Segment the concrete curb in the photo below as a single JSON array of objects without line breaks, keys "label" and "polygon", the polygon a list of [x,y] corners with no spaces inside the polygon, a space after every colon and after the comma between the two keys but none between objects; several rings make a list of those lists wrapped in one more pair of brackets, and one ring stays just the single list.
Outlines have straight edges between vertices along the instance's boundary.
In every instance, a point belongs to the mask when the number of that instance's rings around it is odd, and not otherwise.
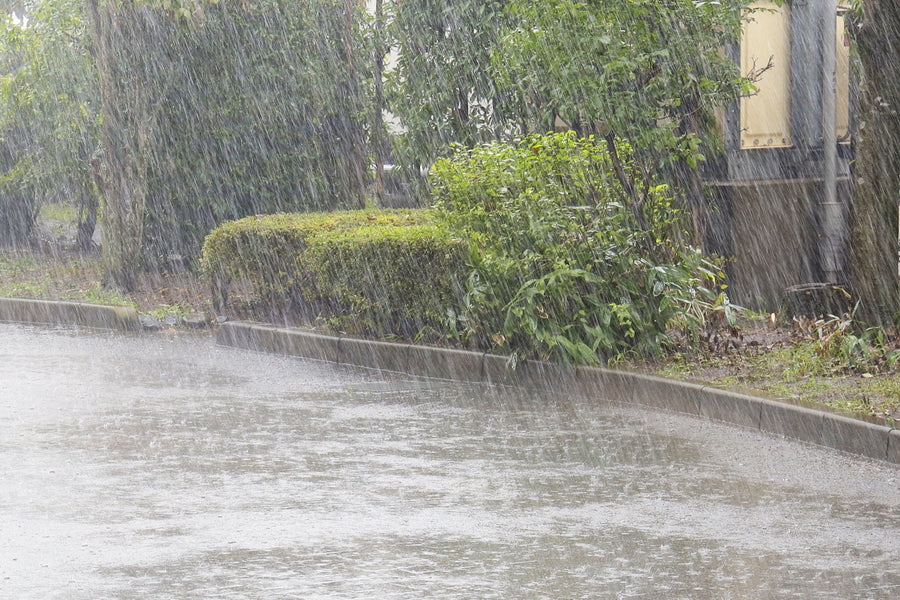
[{"label": "concrete curb", "polygon": [[900,430],[827,412],[697,384],[671,380],[640,374],[594,367],[567,369],[546,363],[530,362],[522,363],[513,371],[508,369],[505,357],[474,352],[321,335],[302,330],[239,322],[225,322],[217,332],[217,344],[421,376],[462,381],[521,386],[558,391],[569,390],[615,402],[632,403],[711,419],[900,465]]},{"label": "concrete curb", "polygon": [[142,331],[137,311],[133,307],[119,306],[108,306],[69,302],[8,298],[0,298],[0,322],[52,325],[74,325],[87,328],[126,331]]}]

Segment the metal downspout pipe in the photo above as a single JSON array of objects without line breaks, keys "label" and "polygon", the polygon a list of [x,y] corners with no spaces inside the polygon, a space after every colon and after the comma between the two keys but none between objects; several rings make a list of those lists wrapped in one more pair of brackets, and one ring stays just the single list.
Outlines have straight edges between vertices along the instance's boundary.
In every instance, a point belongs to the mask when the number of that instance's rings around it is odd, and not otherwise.
[{"label": "metal downspout pipe", "polygon": [[823,73],[822,107],[823,145],[823,179],[824,191],[820,208],[820,215],[822,226],[821,259],[826,283],[841,283],[843,278],[843,262],[844,214],[843,207],[837,197],[837,163],[836,108],[836,78],[837,0],[821,0]]}]

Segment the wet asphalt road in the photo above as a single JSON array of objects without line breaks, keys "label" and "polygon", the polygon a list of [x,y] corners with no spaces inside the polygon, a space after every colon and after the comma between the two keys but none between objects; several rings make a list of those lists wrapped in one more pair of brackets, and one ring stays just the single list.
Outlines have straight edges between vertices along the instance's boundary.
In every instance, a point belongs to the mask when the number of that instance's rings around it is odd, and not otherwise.
[{"label": "wet asphalt road", "polygon": [[552,398],[444,382],[413,381],[318,363],[217,347],[208,336],[170,335],[123,337],[0,325],[0,599],[193,598],[565,599],[578,598],[900,598],[900,468],[686,417],[608,405],[597,399]]}]

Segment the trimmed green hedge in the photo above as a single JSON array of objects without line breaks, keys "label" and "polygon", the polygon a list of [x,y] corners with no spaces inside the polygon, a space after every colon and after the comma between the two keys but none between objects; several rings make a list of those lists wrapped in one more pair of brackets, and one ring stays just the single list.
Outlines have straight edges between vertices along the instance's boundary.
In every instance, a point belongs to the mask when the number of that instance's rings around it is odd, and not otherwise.
[{"label": "trimmed green hedge", "polygon": [[324,321],[338,328],[356,333],[395,334],[410,338],[426,328],[439,328],[447,311],[458,304],[460,295],[458,278],[465,276],[465,246],[445,233],[435,224],[433,212],[424,210],[374,210],[326,213],[286,214],[251,217],[227,223],[213,231],[206,239],[203,250],[203,266],[212,286],[214,303],[221,309],[227,304],[229,287],[236,281],[249,285],[255,297],[272,311],[292,314],[307,322]]}]

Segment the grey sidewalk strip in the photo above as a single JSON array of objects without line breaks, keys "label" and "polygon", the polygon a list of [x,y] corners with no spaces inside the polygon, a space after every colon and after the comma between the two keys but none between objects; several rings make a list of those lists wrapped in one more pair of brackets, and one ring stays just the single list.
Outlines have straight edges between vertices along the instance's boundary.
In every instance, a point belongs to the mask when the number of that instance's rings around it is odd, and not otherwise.
[{"label": "grey sidewalk strip", "polygon": [[703,417],[900,465],[900,430],[811,408],[719,389],[706,385],[664,379],[657,377],[596,367],[565,368],[546,363],[527,361],[511,371],[505,357],[466,351],[322,335],[300,330],[243,322],[226,322],[217,332],[217,343],[224,345],[435,378],[546,388],[559,392],[579,393],[617,403],[630,403]]},{"label": "grey sidewalk strip", "polygon": [[48,325],[74,325],[87,328],[126,331],[138,331],[142,329],[137,312],[133,307],[123,306],[107,306],[72,302],[6,298],[0,298],[0,322],[9,322]]}]

